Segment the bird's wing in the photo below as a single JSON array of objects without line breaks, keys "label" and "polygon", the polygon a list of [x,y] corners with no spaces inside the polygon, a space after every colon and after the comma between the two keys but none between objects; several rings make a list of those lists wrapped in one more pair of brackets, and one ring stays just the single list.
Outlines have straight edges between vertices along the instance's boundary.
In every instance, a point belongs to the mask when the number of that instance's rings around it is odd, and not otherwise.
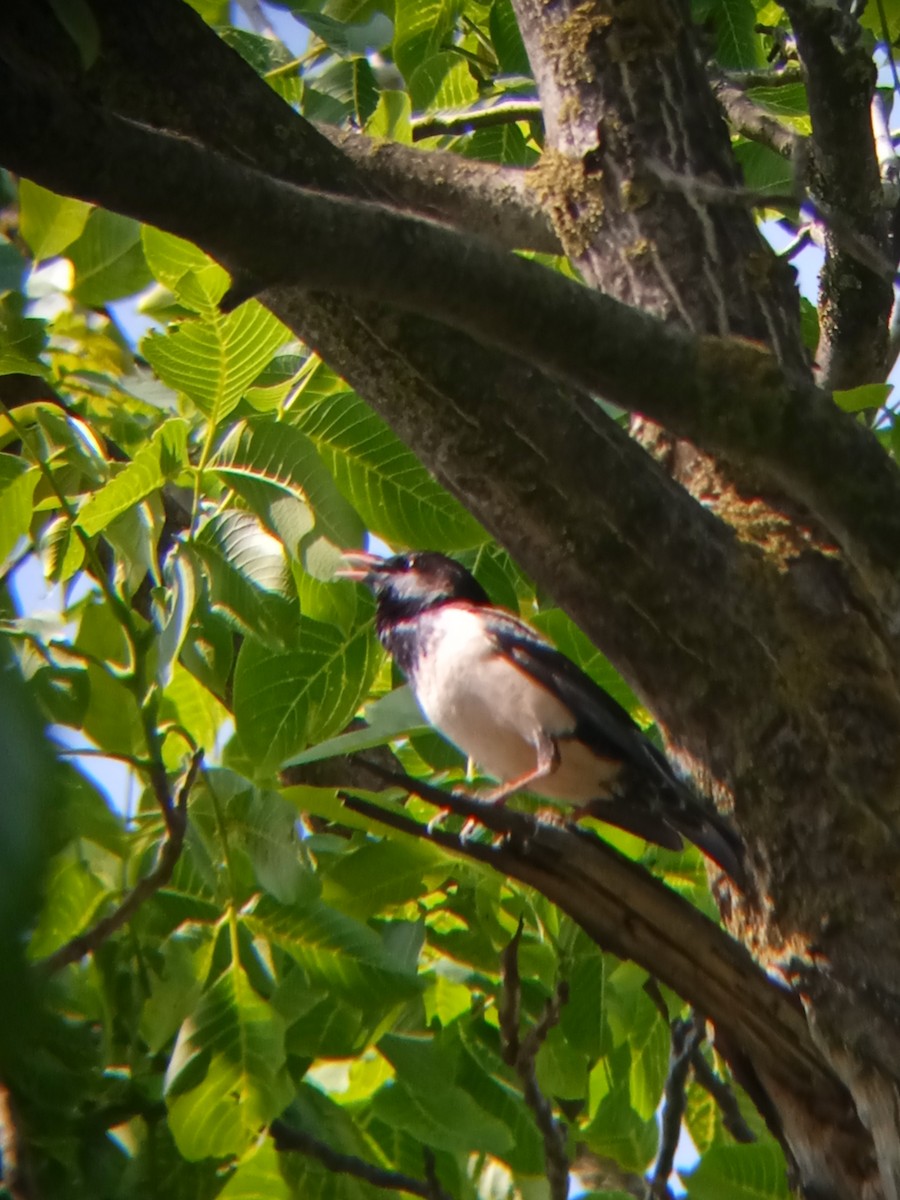
[{"label": "bird's wing", "polygon": [[715,861],[743,888],[745,884],[743,844],[728,822],[699,803],[688,786],[675,775],[665,756],[642,732],[625,709],[594,682],[579,667],[519,619],[501,610],[491,610],[489,632],[496,649],[570,708],[576,722],[573,734],[601,757],[618,759],[634,768],[645,784],[626,797],[599,800],[590,810],[600,819],[667,847],[677,848],[683,835]]},{"label": "bird's wing", "polygon": [[677,789],[683,787],[673,774],[664,756],[642,732],[625,709],[602,689],[574,663],[519,619],[501,610],[491,612],[489,628],[491,638],[497,648],[523,671],[557,697],[570,709],[577,723],[573,735],[602,757],[619,759],[665,780]]}]

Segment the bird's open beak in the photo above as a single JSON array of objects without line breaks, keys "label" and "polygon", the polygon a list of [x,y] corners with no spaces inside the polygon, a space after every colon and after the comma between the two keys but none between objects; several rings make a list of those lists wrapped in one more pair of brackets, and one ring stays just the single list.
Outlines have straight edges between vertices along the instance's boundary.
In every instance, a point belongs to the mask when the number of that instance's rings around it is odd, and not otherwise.
[{"label": "bird's open beak", "polygon": [[343,553],[343,564],[335,573],[335,578],[364,582],[380,565],[384,561],[381,557],[362,550],[350,550]]}]

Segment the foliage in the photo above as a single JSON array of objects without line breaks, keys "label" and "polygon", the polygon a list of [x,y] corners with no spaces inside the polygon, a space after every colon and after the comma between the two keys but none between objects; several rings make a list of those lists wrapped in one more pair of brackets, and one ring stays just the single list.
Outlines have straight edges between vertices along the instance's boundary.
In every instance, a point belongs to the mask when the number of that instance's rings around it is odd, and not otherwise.
[{"label": "foliage", "polygon": [[[568,1121],[569,1139],[639,1175],[654,1161],[670,1030],[642,972],[601,952],[571,921],[525,888],[414,840],[368,828],[341,807],[335,788],[290,780],[281,769],[363,746],[390,744],[410,774],[462,781],[467,764],[420,725],[373,635],[371,599],[333,576],[339,551],[374,535],[392,546],[427,546],[458,554],[498,600],[536,622],[643,721],[647,718],[611,667],[352,391],[254,299],[223,315],[227,273],[181,239],[21,181],[16,220],[0,247],[0,372],[17,379],[25,399],[0,413],[0,554],[3,558],[0,757],[5,764],[0,829],[0,946],[7,968],[0,1050],[41,1195],[229,1197],[374,1194],[372,1186],[301,1157],[277,1155],[264,1130],[277,1117],[373,1164],[424,1177],[423,1145],[434,1151],[436,1176],[453,1196],[538,1190],[545,1171],[540,1135],[499,1043],[500,955],[522,920],[523,1020],[534,1023],[562,978],[572,998],[537,1057],[538,1082]],[[372,3],[285,4],[314,36],[299,66],[278,42],[228,27],[219,32],[305,116],[410,141],[417,121],[491,100],[534,96],[510,0]],[[690,1196],[776,1196],[786,1191],[780,1153],[745,1103],[758,1141],[736,1147],[708,1095],[693,1084],[685,1118],[702,1160],[685,1182]],[[34,969],[108,914],[152,867],[168,829],[160,809],[159,772],[175,781],[199,748],[208,762],[190,796],[188,836],[172,877],[117,934],[52,976]],[[756,25],[779,22],[780,8],[747,0],[704,0],[695,6],[727,68],[762,67],[770,44]],[[540,124],[527,120],[428,139],[424,144],[479,158],[527,166],[540,153]],[[606,829],[603,833],[699,905],[710,907],[702,864],[693,850],[677,857]],[[129,764],[135,791],[113,806],[64,749],[76,744]],[[32,553],[64,597],[58,617],[15,608],[16,569]],[[738,151],[750,189],[776,186],[774,154],[741,142]],[[154,325],[134,348],[115,302],[132,296]],[[856,412],[885,402],[880,389],[845,394],[844,407]],[[83,55],[92,53],[90,20],[68,29]],[[792,90],[790,120],[805,121],[805,97]],[[387,88],[375,49],[400,72]],[[679,999],[665,995],[668,1019],[685,1015]]]}]

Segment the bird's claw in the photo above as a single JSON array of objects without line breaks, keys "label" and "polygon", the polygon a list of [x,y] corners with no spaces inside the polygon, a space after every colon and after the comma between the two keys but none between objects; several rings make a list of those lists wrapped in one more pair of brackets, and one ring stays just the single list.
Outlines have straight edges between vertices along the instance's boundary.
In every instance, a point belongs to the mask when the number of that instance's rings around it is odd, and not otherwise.
[{"label": "bird's claw", "polygon": [[426,826],[426,833],[430,836],[444,824],[451,813],[451,809],[447,808],[440,808],[428,822]]}]

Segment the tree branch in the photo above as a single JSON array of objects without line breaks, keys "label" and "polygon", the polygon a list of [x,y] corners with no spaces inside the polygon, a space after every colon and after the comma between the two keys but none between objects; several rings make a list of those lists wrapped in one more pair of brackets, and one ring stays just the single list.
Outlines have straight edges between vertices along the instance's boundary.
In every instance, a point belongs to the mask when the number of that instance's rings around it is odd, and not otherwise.
[{"label": "tree branch", "polygon": [[529,182],[529,173],[521,168],[503,167],[441,151],[426,151],[321,124],[318,129],[354,163],[362,180],[369,182],[374,192],[386,194],[390,204],[443,222],[462,232],[476,233],[502,249],[528,249],[556,255],[563,252],[553,225]]},{"label": "tree branch", "polygon": [[833,1181],[838,1194],[853,1194],[859,1185],[861,1147],[870,1145],[851,1098],[819,1053],[796,997],[780,987],[753,963],[748,953],[696,909],[602,841],[579,830],[547,825],[519,813],[456,793],[446,793],[417,781],[395,776],[393,782],[461,815],[474,817],[502,837],[491,846],[420,824],[396,809],[389,809],[358,797],[342,795],[344,804],[374,824],[427,840],[530,885],[571,916],[602,949],[637,962],[688,1001],[700,1000],[716,1027],[724,1056],[774,1113],[770,1095],[776,1095],[779,1119],[774,1129],[790,1153],[815,1147],[816,1171]]},{"label": "tree branch", "polygon": [[423,140],[429,137],[450,134],[464,134],[480,129],[524,121],[542,121],[542,108],[536,100],[508,100],[501,101],[487,101],[461,112],[436,113],[412,120],[413,140]]},{"label": "tree branch", "polygon": [[672,1172],[686,1104],[686,1090],[688,1078],[694,1055],[702,1040],[702,1024],[695,1015],[686,1021],[676,1020],[671,1024],[671,1048],[669,1069],[664,1090],[660,1142],[656,1161],[650,1181],[650,1188],[653,1195],[661,1198],[670,1195],[668,1182]]},{"label": "tree branch", "polygon": [[73,938],[41,963],[41,967],[49,976],[88,955],[96,952],[106,941],[132,918],[142,905],[168,883],[180,856],[187,826],[187,802],[203,760],[203,751],[196,751],[192,757],[176,799],[172,797],[164,771],[161,778],[158,771],[151,772],[154,791],[166,821],[167,835],[159,850],[156,864],[149,874],[142,878],[126,896],[117,908],[84,933]]},{"label": "tree branch", "polygon": [[788,160],[795,156],[797,143],[803,140],[798,134],[769,113],[760,105],[747,95],[745,88],[736,83],[733,77],[723,72],[717,71],[710,73],[713,91],[724,112],[729,123],[738,134],[767,146]]},{"label": "tree branch", "polygon": [[473,819],[502,837],[496,843],[486,844],[416,822],[406,814],[342,792],[341,798],[346,807],[381,824],[430,841],[457,854],[494,865],[498,870],[533,886],[565,910],[605,950],[640,964],[690,1003],[705,1002],[710,1019],[748,1053],[790,1079],[816,1080],[828,1092],[834,1087],[807,1030],[798,1000],[763,974],[744,949],[702,913],[598,837],[572,826],[551,825],[524,814],[459,792],[442,790],[419,780],[378,769],[370,773],[379,783],[404,789],[456,815]]},{"label": "tree branch", "polygon": [[[844,224],[885,258],[889,258],[888,225],[872,131],[871,104],[875,83],[875,67],[861,43],[858,21],[832,7],[801,0],[781,0],[791,21],[806,80],[812,129],[808,177],[810,192],[829,216],[829,225]],[[839,236],[826,226],[826,260],[820,284],[820,341],[817,353],[818,369],[827,388],[845,389],[884,378],[888,347],[888,325],[893,299],[891,282],[844,250]]]},{"label": "tree branch", "polygon": [[720,1110],[724,1127],[737,1142],[747,1144],[755,1142],[756,1136],[744,1118],[733,1089],[717,1075],[704,1056],[702,1046],[698,1044],[694,1050],[691,1061],[695,1080],[712,1098]]},{"label": "tree branch", "polygon": [[[900,476],[870,433],[807,386],[787,386],[774,360],[758,348],[742,341],[694,338],[642,312],[584,288],[554,272],[438,226],[384,208],[295,188],[175,137],[82,105],[76,98],[35,86],[9,72],[0,83],[0,100],[11,117],[0,132],[0,154],[8,166],[52,188],[108,205],[196,241],[229,267],[269,280],[301,281],[307,290],[325,287],[430,315],[624,407],[642,412],[707,449],[764,472],[819,516],[865,574],[882,567],[897,581],[900,561]],[[67,151],[49,160],[41,148],[47,135]]]},{"label": "tree branch", "polygon": [[278,1152],[298,1152],[317,1159],[331,1171],[362,1180],[376,1187],[388,1190],[404,1192],[419,1197],[423,1200],[453,1200],[449,1193],[439,1186],[434,1178],[422,1181],[398,1172],[381,1168],[356,1156],[340,1152],[304,1131],[296,1128],[279,1119],[271,1123],[269,1131]]}]

